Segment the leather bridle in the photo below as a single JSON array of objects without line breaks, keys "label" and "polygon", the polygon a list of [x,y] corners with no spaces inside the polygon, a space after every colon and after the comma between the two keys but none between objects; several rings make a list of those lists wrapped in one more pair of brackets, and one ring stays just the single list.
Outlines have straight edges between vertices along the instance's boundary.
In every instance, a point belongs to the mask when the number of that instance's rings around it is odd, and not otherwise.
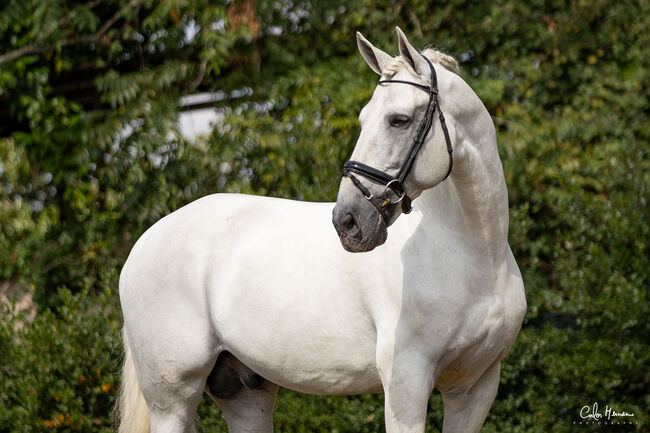
[{"label": "leather bridle", "polygon": [[[431,85],[428,86],[413,82],[398,80],[380,80],[377,84],[393,83],[408,84],[428,92],[429,98],[426,112],[422,121],[419,126],[415,137],[406,158],[395,176],[389,174],[360,162],[350,160],[343,165],[343,176],[350,178],[354,185],[361,191],[365,198],[374,205],[387,223],[389,218],[387,210],[389,204],[401,203],[402,212],[408,214],[412,209],[412,199],[408,194],[404,183],[414,165],[418,153],[422,147],[433,123],[433,117],[437,108],[439,114],[439,118],[446,142],[449,159],[449,168],[441,183],[450,175],[453,165],[452,146],[444,116],[439,106],[438,97],[437,76],[433,65],[426,57],[422,56],[429,66],[431,73]],[[384,185],[384,192],[383,197],[375,197],[361,182],[353,173],[358,174],[371,180]],[[393,202],[386,195],[389,188],[400,198]]]}]

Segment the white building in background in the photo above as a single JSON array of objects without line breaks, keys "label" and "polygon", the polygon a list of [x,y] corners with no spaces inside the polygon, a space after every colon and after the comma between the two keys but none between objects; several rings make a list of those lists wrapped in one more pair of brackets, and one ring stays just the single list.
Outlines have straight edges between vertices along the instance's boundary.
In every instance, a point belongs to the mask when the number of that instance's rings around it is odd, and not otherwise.
[{"label": "white building in background", "polygon": [[[222,107],[218,109],[216,107],[217,103],[225,101],[234,102],[241,98],[253,95],[253,90],[249,87],[244,87],[228,92],[220,91],[209,93],[199,93],[182,97],[180,101],[181,111],[179,118],[179,124],[181,132],[184,138],[190,141],[194,141],[198,138],[208,136],[212,131],[214,124],[224,118],[224,110],[230,109]],[[253,103],[253,108],[259,112],[268,112],[274,105],[274,101],[268,101],[264,103]]]},{"label": "white building in background", "polygon": [[223,118],[223,114],[217,111],[213,104],[223,100],[228,96],[223,92],[215,93],[203,93],[185,96],[181,98],[180,106],[186,111],[181,111],[179,117],[179,125],[182,136],[189,141],[196,141],[198,138],[208,136],[212,131],[214,124]]}]

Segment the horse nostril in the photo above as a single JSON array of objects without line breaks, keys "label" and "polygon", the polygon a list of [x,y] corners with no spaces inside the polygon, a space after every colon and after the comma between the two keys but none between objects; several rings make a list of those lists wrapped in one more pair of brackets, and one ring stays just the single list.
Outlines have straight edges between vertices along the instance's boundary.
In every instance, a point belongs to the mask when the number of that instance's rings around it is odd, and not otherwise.
[{"label": "horse nostril", "polygon": [[342,228],[348,235],[353,236],[359,234],[359,228],[356,220],[351,213],[346,213],[344,217],[342,218],[341,223]]}]

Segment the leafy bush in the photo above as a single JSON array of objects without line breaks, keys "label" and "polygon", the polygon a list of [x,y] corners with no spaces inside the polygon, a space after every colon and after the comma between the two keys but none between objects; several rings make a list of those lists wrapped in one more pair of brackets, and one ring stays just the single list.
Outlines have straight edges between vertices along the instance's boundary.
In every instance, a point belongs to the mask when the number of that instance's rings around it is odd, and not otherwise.
[{"label": "leafy bush", "polygon": [[113,431],[111,413],[119,383],[119,331],[121,327],[120,316],[109,291],[92,296],[82,292],[74,295],[62,288],[59,292],[60,306],[56,311],[47,310],[39,312],[33,322],[24,321],[21,315],[14,315],[11,308],[4,306],[0,314],[0,367],[3,373],[0,377],[0,431],[14,432],[63,431],[91,431],[106,432]]}]

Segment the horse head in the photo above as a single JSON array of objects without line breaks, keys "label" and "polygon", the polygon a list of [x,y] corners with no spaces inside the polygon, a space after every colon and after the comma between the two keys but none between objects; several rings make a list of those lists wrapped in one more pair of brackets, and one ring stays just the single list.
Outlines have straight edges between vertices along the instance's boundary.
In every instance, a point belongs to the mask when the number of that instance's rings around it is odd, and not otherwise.
[{"label": "horse head", "polygon": [[433,187],[450,175],[452,166],[452,144],[438,98],[438,75],[431,61],[442,63],[449,70],[457,67],[453,59],[435,51],[418,52],[409,42],[403,32],[397,28],[399,55],[395,58],[375,47],[357,32],[357,43],[361,54],[371,69],[381,77],[370,101],[359,113],[361,131],[350,160],[345,165],[332,220],[344,249],[353,252],[365,252],[383,244],[387,238],[387,229],[403,213],[410,213],[411,203],[422,191]]}]

